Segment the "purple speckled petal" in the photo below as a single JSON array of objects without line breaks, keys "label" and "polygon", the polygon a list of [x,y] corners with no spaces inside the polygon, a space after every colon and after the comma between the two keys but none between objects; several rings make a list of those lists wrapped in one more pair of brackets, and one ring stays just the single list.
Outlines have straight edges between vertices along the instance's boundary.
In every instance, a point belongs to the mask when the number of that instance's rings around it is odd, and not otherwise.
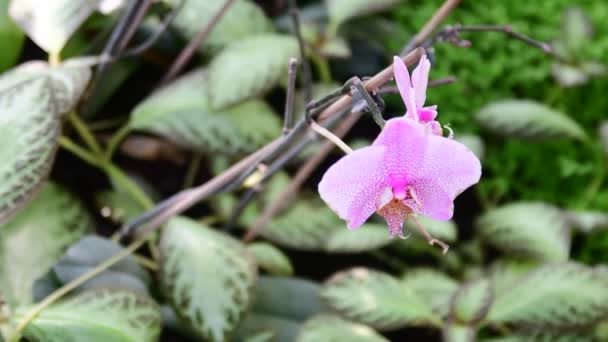
[{"label": "purple speckled petal", "polygon": [[427,142],[425,131],[425,127],[412,119],[405,117],[389,119],[382,131],[371,146],[386,146],[386,152],[384,158],[384,163],[389,181],[389,183],[408,183],[410,178],[410,173],[417,168],[422,162]]},{"label": "purple speckled petal", "polygon": [[409,73],[405,64],[401,58],[395,56],[393,65],[394,77],[401,96],[403,100],[406,107],[407,113],[411,116],[417,117],[417,114],[415,102],[415,97],[411,82]]},{"label": "purple speckled petal", "polygon": [[479,181],[481,174],[481,165],[479,159],[464,145],[456,141],[432,134],[428,134],[426,148],[423,161],[411,174],[411,184],[415,191],[422,208],[421,214],[440,220],[446,220],[452,217],[454,198],[466,189]]},{"label": "purple speckled petal", "polygon": [[412,74],[411,81],[415,96],[415,103],[417,108],[422,108],[426,100],[426,93],[428,82],[428,78],[431,65],[429,60],[425,57],[427,56],[423,54],[418,65],[414,70]]},{"label": "purple speckled petal", "polygon": [[326,202],[329,207],[337,213],[339,217],[347,221],[347,226],[352,229],[360,227],[377,209],[377,203],[383,190],[386,186],[386,176],[384,168],[384,157],[386,149],[384,146],[369,146],[355,151],[343,157],[329,168],[324,175],[318,187],[321,198]]}]

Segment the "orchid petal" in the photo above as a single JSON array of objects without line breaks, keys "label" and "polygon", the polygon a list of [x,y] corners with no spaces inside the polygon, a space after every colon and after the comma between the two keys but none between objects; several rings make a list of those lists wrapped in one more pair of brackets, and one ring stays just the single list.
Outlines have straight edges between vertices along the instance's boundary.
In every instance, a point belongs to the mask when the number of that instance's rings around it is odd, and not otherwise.
[{"label": "orchid petal", "polygon": [[417,118],[417,114],[416,109],[414,92],[410,78],[410,76],[406,66],[402,59],[396,56],[395,55],[393,64],[394,76],[395,80],[401,96],[407,109],[407,113]]},{"label": "orchid petal", "polygon": [[415,104],[417,108],[422,108],[426,100],[426,93],[428,82],[428,78],[431,66],[430,61],[425,57],[427,56],[423,54],[418,65],[414,70],[411,78],[412,86],[414,90],[415,98]]},{"label": "orchid petal", "polygon": [[384,163],[390,184],[394,178],[400,183],[404,181],[407,183],[410,178],[410,173],[418,167],[422,162],[427,144],[425,130],[424,126],[409,118],[405,117],[389,119],[384,128],[373,143],[372,146],[386,146],[386,151],[384,158]]},{"label": "orchid petal", "polygon": [[406,215],[411,212],[400,202],[393,201],[379,210],[378,213],[380,215],[384,218],[387,223],[389,227],[390,237],[393,238],[396,236],[403,236],[402,230]]},{"label": "orchid petal", "polygon": [[422,208],[420,214],[444,221],[452,217],[454,198],[466,189],[479,181],[481,174],[481,165],[479,159],[464,145],[456,141],[428,133],[426,148],[423,161],[411,175],[411,185],[415,190]]},{"label": "orchid petal", "polygon": [[377,209],[377,202],[386,186],[385,181],[386,177],[383,162],[386,149],[384,146],[369,146],[355,151],[343,157],[329,168],[320,182],[318,187],[321,198],[337,213],[339,217],[347,221],[347,226],[352,229],[360,227]]}]

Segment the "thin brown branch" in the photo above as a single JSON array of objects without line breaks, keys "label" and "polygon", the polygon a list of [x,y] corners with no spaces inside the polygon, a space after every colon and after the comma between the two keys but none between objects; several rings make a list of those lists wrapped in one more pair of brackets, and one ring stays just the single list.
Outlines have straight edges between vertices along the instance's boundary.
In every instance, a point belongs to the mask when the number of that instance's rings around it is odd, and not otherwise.
[{"label": "thin brown branch", "polygon": [[423,27],[406,46],[401,52],[401,56],[402,55],[409,52],[415,48],[421,46],[439,26],[459,4],[461,0],[446,0],[442,5],[433,15],[426,23]]},{"label": "thin brown branch", "polygon": [[306,54],[305,43],[302,35],[300,21],[299,11],[297,5],[296,0],[289,0],[289,14],[292,20],[294,33],[298,41],[300,56],[301,63],[302,67],[302,78],[304,86],[304,98],[306,104],[312,99],[312,73],[310,64],[306,58]]},{"label": "thin brown branch", "polygon": [[226,0],[222,6],[206,25],[193,37],[186,47],[181,51],[168,71],[160,82],[161,86],[164,85],[173,79],[185,66],[190,60],[198,49],[206,40],[212,31],[223,16],[234,3],[236,0]]},{"label": "thin brown branch", "polygon": [[288,69],[288,78],[286,98],[285,106],[284,111],[284,117],[283,134],[287,134],[291,129],[293,125],[293,121],[295,102],[295,85],[297,73],[298,60],[296,58],[292,58],[289,62]]}]

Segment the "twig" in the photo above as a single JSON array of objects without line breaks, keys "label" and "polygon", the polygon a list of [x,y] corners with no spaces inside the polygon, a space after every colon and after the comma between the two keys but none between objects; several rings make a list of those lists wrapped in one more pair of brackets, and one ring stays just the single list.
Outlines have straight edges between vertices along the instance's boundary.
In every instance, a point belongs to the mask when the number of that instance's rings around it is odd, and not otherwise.
[{"label": "twig", "polygon": [[345,142],[341,140],[341,138],[337,136],[330,131],[321,126],[314,121],[310,123],[311,130],[312,129],[316,132],[341,149],[344,153],[349,154],[353,152],[353,151]]},{"label": "twig", "polygon": [[[300,168],[291,181],[288,186],[277,198],[274,202],[269,205],[257,219],[242,240],[246,242],[251,241],[259,234],[269,221],[281,211],[286,208],[298,192],[302,185],[326,157],[335,147],[333,142],[327,141],[316,154],[312,157]],[[334,134],[341,138],[352,128],[362,115],[362,112],[355,112],[346,118],[335,130]]]},{"label": "twig", "polygon": [[295,87],[298,59],[293,58],[289,61],[288,70],[288,82],[287,89],[285,106],[284,111],[284,117],[283,134],[287,134],[291,129],[293,125],[293,120],[295,101]]},{"label": "twig", "polygon": [[138,55],[144,52],[153,46],[162,36],[177,16],[182,8],[186,0],[181,0],[178,6],[173,9],[163,20],[161,24],[154,33],[143,42],[139,45],[129,49],[121,54],[118,58],[133,57]]},{"label": "twig", "polygon": [[375,101],[368,92],[363,86],[360,80],[356,78],[353,83],[353,86],[364,99],[370,112],[371,112],[373,119],[380,128],[383,128],[385,124],[385,120],[383,119],[382,114]]},{"label": "twig", "polygon": [[289,0],[289,14],[292,20],[294,33],[297,39],[299,47],[300,57],[303,72],[302,74],[302,78],[304,85],[304,102],[307,103],[312,100],[312,74],[311,67],[306,57],[306,53],[304,40],[302,36],[301,29],[300,21],[299,12],[297,5],[296,0]]},{"label": "twig", "polygon": [[152,4],[152,0],[142,0],[140,5],[135,13],[128,26],[124,34],[120,40],[118,44],[116,49],[115,54],[120,54],[126,47],[131,40],[137,29],[143,20],[148,10]]},{"label": "twig", "polygon": [[421,46],[428,38],[432,33],[447,17],[459,4],[461,0],[446,0],[439,9],[435,12],[431,18],[423,27],[413,38],[405,47],[401,52],[401,56],[409,52],[415,48]]},{"label": "twig", "polygon": [[198,48],[204,43],[219,21],[228,10],[235,2],[235,0],[226,0],[224,3],[211,19],[191,40],[185,48],[181,51],[168,71],[163,78],[160,83],[161,86],[166,84],[174,78],[185,66],[195,53]]}]

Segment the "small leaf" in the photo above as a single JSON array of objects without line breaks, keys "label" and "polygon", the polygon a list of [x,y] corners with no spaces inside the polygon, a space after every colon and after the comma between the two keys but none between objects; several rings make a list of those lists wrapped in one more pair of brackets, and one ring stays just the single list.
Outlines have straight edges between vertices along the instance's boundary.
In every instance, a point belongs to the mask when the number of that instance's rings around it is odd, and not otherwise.
[{"label": "small leaf", "polygon": [[349,231],[344,223],[326,206],[315,201],[298,201],[285,213],[272,221],[261,231],[260,235],[277,244],[299,250],[314,251],[325,251],[335,253],[356,253],[378,249],[393,242],[389,237],[386,226],[378,224],[369,223],[364,225],[355,231]]},{"label": "small leaf", "polygon": [[449,303],[453,295],[459,287],[459,283],[443,273],[430,268],[417,268],[406,271],[401,281],[406,287],[410,289],[419,296],[435,310],[433,311],[445,318],[449,312]]},{"label": "small leaf", "polygon": [[336,28],[342,23],[351,18],[362,16],[389,9],[398,3],[399,3],[399,0],[378,0],[374,1],[360,0],[325,0],[329,17],[332,27]]},{"label": "small leaf", "polygon": [[208,72],[204,69],[196,69],[180,78],[151,95],[137,106],[131,115],[129,126],[134,129],[156,134],[164,137],[183,147],[211,154],[219,152],[229,154],[251,151],[266,143],[280,134],[281,128],[278,118],[268,104],[260,100],[251,100],[220,111],[211,109],[207,100],[206,92],[209,91]]},{"label": "small leaf", "polygon": [[568,259],[570,244],[570,231],[562,214],[558,209],[547,204],[534,202],[517,202],[487,212],[477,219],[476,224],[477,230],[483,240],[504,251],[518,253],[545,261],[560,261]]},{"label": "small leaf", "polygon": [[[64,284],[69,282],[77,278],[90,271],[100,263],[119,253],[123,250],[122,246],[111,240],[92,235],[85,237],[69,248],[63,257],[53,267],[53,271],[57,279]],[[146,293],[146,289],[151,281],[147,272],[135,261],[134,257],[130,256],[123,259],[84,284],[83,283],[82,288],[95,287],[118,287]]]},{"label": "small leaf", "polygon": [[347,321],[336,316],[328,315],[320,315],[314,317],[306,322],[302,327],[296,341],[299,342],[329,342],[338,341],[361,342],[387,342],[389,341],[369,327],[364,325]]},{"label": "small leaf", "polygon": [[579,67],[572,65],[557,62],[553,62],[551,71],[553,76],[559,84],[565,87],[572,87],[585,84],[589,81],[589,77],[586,72]]},{"label": "small leaf", "polygon": [[581,9],[572,7],[567,9],[564,13],[562,20],[562,41],[569,52],[575,56],[580,55],[580,49],[585,45],[589,43],[589,39],[592,34],[591,20]]},{"label": "small leaf", "polygon": [[586,134],[580,125],[575,121],[563,113],[554,110],[542,104],[529,100],[504,100],[491,103],[482,108],[475,116],[476,120],[484,127],[498,134],[522,138],[546,139],[553,138],[570,138],[582,140],[586,140]]},{"label": "small leaf", "polygon": [[58,0],[48,1],[26,0],[12,0],[10,3],[9,14],[15,21],[28,35],[35,43],[47,52],[52,53],[57,53],[60,51],[71,36],[78,28],[96,9],[100,2],[99,0]]},{"label": "small leaf", "polygon": [[229,45],[213,59],[209,67],[209,83],[214,86],[209,88],[208,94],[212,108],[218,109],[230,106],[259,95],[273,87],[286,75],[288,62],[291,57],[296,57],[299,53],[297,41],[294,37],[276,34],[263,34],[239,40]]},{"label": "small leaf", "polygon": [[47,272],[70,244],[78,240],[91,225],[92,221],[85,209],[72,195],[54,183],[47,183],[42,189],[40,195],[12,220],[8,223],[0,226],[0,289],[8,303],[14,306],[31,304],[33,300],[33,283]]},{"label": "small leaf", "polygon": [[466,325],[475,325],[483,319],[492,305],[493,297],[493,291],[491,286],[491,282],[487,279],[478,279],[467,283],[460,287],[452,299],[450,312],[451,321],[465,324]]},{"label": "small leaf", "polygon": [[608,229],[608,215],[606,212],[596,211],[573,211],[564,211],[564,217],[565,219],[571,227],[585,233],[593,232],[599,230]]},{"label": "small leaf", "polygon": [[[272,30],[272,24],[266,17],[262,9],[253,2],[249,0],[237,0],[225,13],[211,32],[201,49],[209,47],[216,50],[229,43],[243,38]],[[174,25],[189,39],[193,38],[200,30],[208,24],[224,4],[225,0],[185,0],[183,7],[174,21]],[[179,6],[181,0],[164,0],[173,7]]]},{"label": "small leaf", "polygon": [[178,315],[188,323],[200,336],[210,341],[224,341],[241,320],[251,301],[253,288],[257,276],[253,258],[242,244],[227,235],[215,231],[203,225],[184,217],[178,217],[169,221],[162,234],[160,248],[163,256],[161,266],[161,282]]},{"label": "small leaf", "polygon": [[[24,335],[28,340],[51,342],[79,341],[98,342],[114,341],[129,342],[153,342],[158,340],[161,329],[161,317],[158,305],[148,297],[123,290],[95,289],[83,292],[69,298],[61,300],[42,311],[26,328]],[[17,320],[21,319],[27,310],[18,311]]]},{"label": "small leaf", "polygon": [[24,40],[24,36],[20,29],[17,27],[8,14],[8,0],[0,0],[0,46],[2,46],[2,53],[0,53],[0,73],[11,67],[16,63],[20,55]]},{"label": "small leaf", "polygon": [[432,313],[430,304],[424,302],[422,298],[411,289],[402,284],[395,278],[383,272],[362,268],[355,268],[350,270],[338,273],[331,277],[325,285],[321,294],[331,307],[347,319],[369,325],[380,330],[390,330],[412,325],[432,325],[439,324],[439,318]]},{"label": "small leaf", "polygon": [[323,56],[327,58],[347,58],[351,57],[351,51],[350,47],[348,43],[344,38],[338,37],[328,38],[319,48],[319,53]]},{"label": "small leaf", "polygon": [[259,267],[274,275],[281,275],[288,276],[293,275],[293,267],[289,259],[281,250],[270,244],[261,242],[253,243],[247,246],[247,248],[254,257]]},{"label": "small leaf", "polygon": [[448,342],[472,342],[476,341],[476,330],[474,327],[467,325],[462,325],[458,324],[448,323],[443,326],[442,333],[443,337],[443,341]]},{"label": "small leaf", "polygon": [[586,326],[605,318],[608,314],[608,272],[598,269],[594,269],[575,263],[558,263],[539,267],[517,282],[507,291],[496,294],[495,301],[487,317],[488,321],[498,323],[507,323],[527,328],[548,329],[565,329]]}]

